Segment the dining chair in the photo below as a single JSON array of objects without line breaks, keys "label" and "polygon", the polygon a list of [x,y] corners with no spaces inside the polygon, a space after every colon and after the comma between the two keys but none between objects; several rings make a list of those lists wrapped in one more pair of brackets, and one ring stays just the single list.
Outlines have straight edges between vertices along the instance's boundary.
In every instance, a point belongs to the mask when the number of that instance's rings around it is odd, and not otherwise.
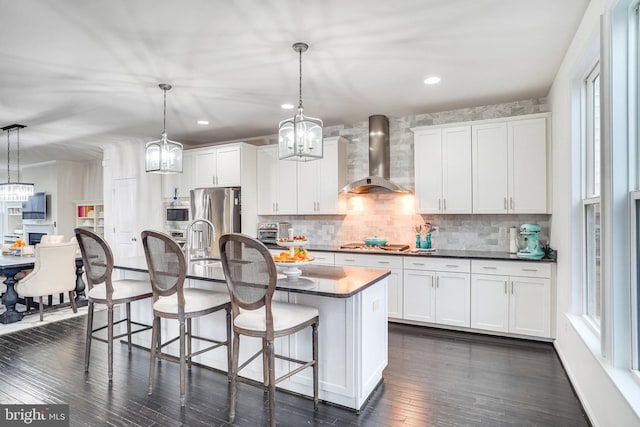
[{"label": "dining chair", "polygon": [[[231,365],[231,309],[229,293],[196,288],[184,288],[187,269],[187,265],[184,253],[177,242],[165,233],[145,229],[141,234],[153,292],[153,311],[154,317],[150,356],[149,381],[148,394],[152,395],[155,367],[157,359],[175,361],[175,358],[162,352],[163,348],[179,339],[180,389],[180,404],[185,407],[185,386],[186,368],[191,368],[192,358],[205,352],[226,346],[227,352],[228,373]],[[224,341],[192,335],[192,319],[202,317],[219,311],[226,310],[226,337]],[[179,320],[179,335],[162,343],[161,339],[160,318]],[[214,344],[192,352],[192,339]]]},{"label": "dining chair", "polygon": [[72,243],[54,243],[44,245],[39,243],[35,248],[35,261],[33,270],[15,284],[15,290],[20,297],[27,298],[39,297],[39,307],[40,321],[43,321],[43,297],[58,293],[68,292],[73,313],[77,313],[77,306],[73,295],[75,288],[75,263],[76,245]]},{"label": "dining chair", "polygon": [[[111,384],[113,377],[113,340],[127,336],[129,352],[131,350],[131,336],[136,333],[151,329],[151,326],[137,322],[131,321],[131,302],[141,300],[152,296],[150,281],[129,279],[119,280],[113,280],[112,275],[114,263],[112,252],[107,242],[99,235],[86,229],[76,228],[75,233],[82,256],[88,287],[87,297],[88,305],[85,357],[85,373],[89,370],[90,355],[92,339],[107,343],[108,347],[108,379]],[[107,324],[93,329],[94,304],[102,304],[107,306]],[[114,322],[114,307],[125,303],[127,317]],[[119,334],[114,336],[114,326],[126,321],[126,333]],[[97,336],[96,332],[107,329],[107,339]],[[131,325],[140,327],[133,332]]]},{"label": "dining chair", "polygon": [[[224,274],[231,298],[233,321],[233,351],[231,375],[229,421],[234,422],[237,396],[237,382],[239,381],[260,387],[268,391],[270,426],[276,426],[275,407],[275,392],[277,383],[309,367],[313,367],[313,392],[314,410],[318,407],[318,338],[319,312],[317,308],[273,300],[277,279],[277,271],[270,252],[262,242],[242,234],[233,233],[222,235],[219,240],[220,252]],[[284,355],[275,354],[274,343],[275,338],[290,336],[310,326],[312,330],[312,360],[305,361]],[[262,348],[239,366],[239,345],[241,335],[262,339]],[[239,372],[262,354],[263,372],[263,383],[239,376]],[[276,358],[297,364],[296,368],[276,378],[275,365]]]}]

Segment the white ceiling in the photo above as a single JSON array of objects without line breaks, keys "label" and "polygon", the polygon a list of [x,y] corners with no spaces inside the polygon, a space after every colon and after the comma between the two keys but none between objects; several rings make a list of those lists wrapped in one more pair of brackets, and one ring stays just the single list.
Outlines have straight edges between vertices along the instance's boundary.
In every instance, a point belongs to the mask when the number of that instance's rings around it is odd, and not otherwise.
[{"label": "white ceiling", "polygon": [[[0,0],[0,127],[16,122],[29,126],[20,133],[22,164],[54,159],[79,160],[101,158],[100,145],[116,141],[143,142],[159,138],[162,128],[162,92],[157,85],[163,81],[174,86],[167,94],[167,130],[169,138],[192,146],[276,134],[278,122],[294,114],[279,107],[285,101],[298,105],[298,54],[291,49],[293,42],[306,41],[311,47],[303,56],[303,98],[306,114],[323,119],[326,125],[361,123],[372,113],[396,117],[545,96],[589,0],[237,0]],[[428,87],[421,82],[429,75],[441,75],[441,84]],[[6,135],[0,135],[0,152],[6,151]],[[196,125],[197,119],[208,119],[209,126]]]}]

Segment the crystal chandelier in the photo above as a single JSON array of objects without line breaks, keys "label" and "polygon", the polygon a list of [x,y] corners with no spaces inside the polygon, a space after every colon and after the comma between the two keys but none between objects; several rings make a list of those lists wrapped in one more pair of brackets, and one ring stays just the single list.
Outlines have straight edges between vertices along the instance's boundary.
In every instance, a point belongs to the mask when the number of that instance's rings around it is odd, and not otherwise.
[{"label": "crystal chandelier", "polygon": [[158,85],[164,92],[163,132],[160,140],[153,141],[146,143],[146,154],[145,158],[146,168],[146,172],[163,173],[161,174],[183,173],[182,162],[183,147],[182,144],[168,139],[166,131],[166,92],[172,88],[171,85],[162,83]]},{"label": "crystal chandelier", "polygon": [[[34,184],[20,182],[20,164],[19,137],[20,129],[25,128],[25,125],[17,124],[13,124],[1,128],[2,130],[7,132],[7,183],[0,183],[0,201],[17,202],[27,201],[30,196],[34,194]],[[12,131],[16,131],[17,135],[17,182],[12,182],[10,175],[10,135]]]},{"label": "crystal chandelier", "polygon": [[302,90],[302,53],[306,51],[309,46],[305,43],[299,42],[292,45],[293,50],[299,53],[299,103],[297,113],[293,118],[282,121],[279,125],[279,159],[283,159],[301,161],[306,161],[320,159],[323,157],[323,150],[322,131],[323,124],[322,120],[303,115]]}]

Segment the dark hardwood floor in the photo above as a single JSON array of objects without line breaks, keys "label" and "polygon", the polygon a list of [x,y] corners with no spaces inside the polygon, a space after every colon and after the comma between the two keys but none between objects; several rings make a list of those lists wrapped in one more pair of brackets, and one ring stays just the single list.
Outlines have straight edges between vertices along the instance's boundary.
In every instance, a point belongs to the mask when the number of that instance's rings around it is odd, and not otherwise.
[{"label": "dark hardwood floor", "polygon": [[[360,414],[323,403],[316,413],[310,400],[281,392],[277,396],[277,420],[281,426],[590,426],[588,421],[551,344],[436,330],[428,328],[391,324],[389,328],[389,364],[384,374],[384,382],[374,393],[369,403]],[[0,403],[70,404],[70,426],[227,426],[228,392],[226,376],[214,371],[194,366],[187,380],[187,407],[182,411],[179,405],[178,364],[164,361],[158,365],[154,395],[147,396],[148,352],[136,347],[128,354],[126,345],[116,344],[114,354],[114,382],[108,387],[106,368],[106,345],[97,341],[93,343],[90,373],[83,373],[84,341],[86,315],[18,332],[0,336]],[[241,383],[235,426],[267,425],[267,408],[263,391]],[[103,313],[96,313],[96,319],[103,320]]]}]

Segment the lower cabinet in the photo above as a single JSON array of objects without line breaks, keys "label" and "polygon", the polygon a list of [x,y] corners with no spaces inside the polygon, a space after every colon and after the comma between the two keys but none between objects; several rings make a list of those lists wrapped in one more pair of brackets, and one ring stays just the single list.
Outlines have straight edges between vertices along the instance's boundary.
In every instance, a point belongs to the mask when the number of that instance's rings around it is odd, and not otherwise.
[{"label": "lower cabinet", "polygon": [[398,256],[390,255],[358,254],[348,253],[335,253],[335,265],[386,269],[390,270],[391,274],[388,278],[388,293],[387,297],[388,311],[388,318],[400,320],[403,318],[403,282],[402,257]]},{"label": "lower cabinet", "polygon": [[464,327],[470,327],[470,285],[469,260],[420,259],[413,257],[405,257],[403,282],[404,286],[404,319],[408,320]]},{"label": "lower cabinet", "polygon": [[551,282],[551,265],[537,263],[472,260],[471,289],[471,327],[477,329],[547,338],[551,338],[551,309],[552,305]]}]

